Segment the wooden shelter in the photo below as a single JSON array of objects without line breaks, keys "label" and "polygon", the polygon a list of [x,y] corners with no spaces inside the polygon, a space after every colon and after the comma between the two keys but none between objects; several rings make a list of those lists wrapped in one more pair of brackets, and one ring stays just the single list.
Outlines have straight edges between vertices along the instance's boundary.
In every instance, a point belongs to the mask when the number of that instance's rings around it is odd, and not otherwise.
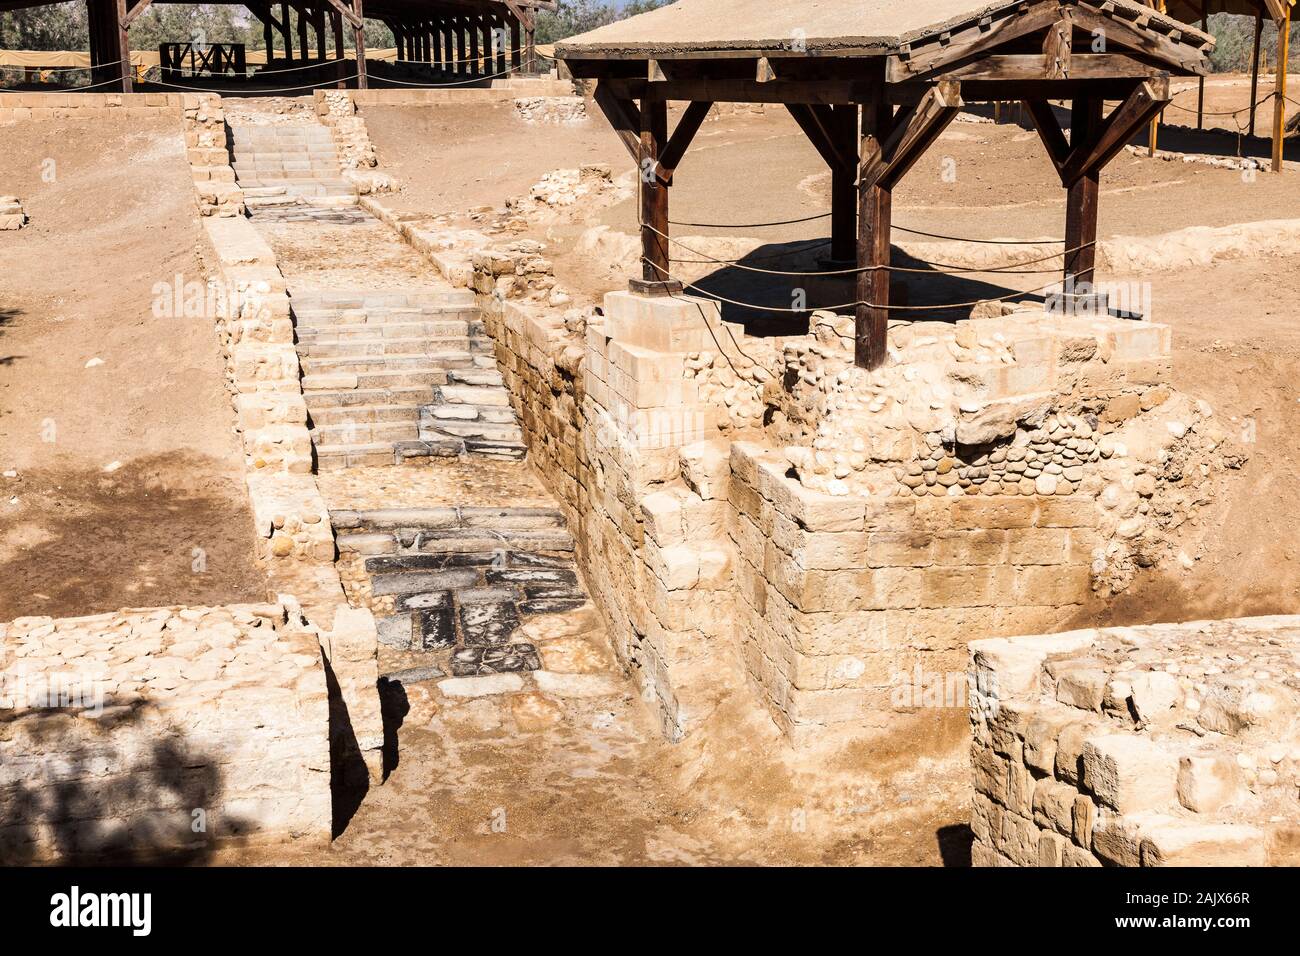
[{"label": "wooden shelter", "polygon": [[[557,0],[281,0],[248,0],[233,5],[245,7],[262,22],[266,47],[266,70],[280,75],[286,88],[309,87],[311,77],[293,71],[333,63],[338,80],[354,79],[357,88],[367,88],[364,19],[375,18],[390,27],[397,41],[399,61],[422,63],[468,78],[489,77],[513,70],[535,71],[536,65],[534,40],[537,9],[554,9]],[[176,3],[184,0],[87,0],[92,86],[101,91],[113,85],[131,93],[133,72],[127,64],[130,27],[153,3]],[[0,0],[0,12],[47,5],[52,0]],[[290,11],[297,14],[296,30]],[[344,52],[351,47],[351,62]]]},{"label": "wooden shelter", "polygon": [[[780,0],[678,0],[673,4],[556,44],[556,54],[574,78],[596,80],[595,99],[641,169],[642,278],[631,283],[635,292],[670,295],[683,288],[670,274],[668,196],[676,168],[714,102],[783,103],[832,170],[832,257],[856,261],[856,362],[871,369],[885,361],[889,294],[892,189],[968,102],[1023,100],[1068,194],[1064,258],[1067,291],[1090,287],[1094,272],[1100,171],[1169,101],[1169,77],[1204,74],[1212,38],[1135,0],[836,0],[796,4]],[[1071,101],[1068,139],[1050,101]],[[668,101],[689,103],[670,136]],[[1104,102],[1119,101],[1108,113]]]},{"label": "wooden shelter", "polygon": [[[1288,72],[1289,34],[1296,0],[1149,0],[1149,4],[1185,22],[1199,22],[1203,27],[1211,14],[1224,13],[1254,17],[1255,28],[1252,58],[1249,130],[1255,135],[1260,65],[1261,42],[1265,17],[1271,18],[1279,30],[1279,46],[1273,99],[1272,146],[1272,170],[1278,173],[1282,171]],[[1198,108],[1198,126],[1200,124],[1204,101],[1204,83],[1202,79]]]}]

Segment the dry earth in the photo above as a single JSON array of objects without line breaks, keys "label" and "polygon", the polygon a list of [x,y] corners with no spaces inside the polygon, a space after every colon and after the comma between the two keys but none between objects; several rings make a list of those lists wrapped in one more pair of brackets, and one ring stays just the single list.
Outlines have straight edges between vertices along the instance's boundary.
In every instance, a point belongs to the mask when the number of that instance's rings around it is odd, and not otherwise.
[{"label": "dry earth", "polygon": [[154,315],[155,283],[204,282],[191,180],[177,120],[118,123],[23,123],[4,128],[0,164],[2,191],[20,196],[32,221],[21,231],[0,233],[0,469],[18,475],[0,480],[0,621],[27,614],[79,615],[132,605],[209,604],[265,599],[265,581],[253,561],[253,530],[216,338],[210,318]]}]

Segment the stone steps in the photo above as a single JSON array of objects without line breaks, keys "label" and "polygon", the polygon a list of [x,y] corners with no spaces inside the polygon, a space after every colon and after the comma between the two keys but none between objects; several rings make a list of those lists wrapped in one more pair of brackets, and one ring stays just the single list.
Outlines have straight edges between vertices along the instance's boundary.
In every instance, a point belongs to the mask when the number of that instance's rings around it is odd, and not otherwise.
[{"label": "stone steps", "polygon": [[408,422],[413,425],[418,425],[420,414],[420,404],[413,402],[403,404],[357,405],[308,407],[313,425],[322,428],[347,424],[370,424],[392,422]]},{"label": "stone steps", "polygon": [[474,293],[465,289],[440,289],[427,291],[394,293],[372,292],[322,291],[318,290],[290,292],[295,313],[306,312],[310,314],[335,310],[346,312],[357,310],[436,310],[457,309],[477,313]]},{"label": "stone steps", "polygon": [[418,422],[400,420],[372,422],[351,421],[343,423],[317,426],[311,429],[312,440],[321,448],[387,443],[391,445],[403,441],[417,441],[419,437]]},{"label": "stone steps", "polygon": [[429,356],[454,355],[468,355],[466,336],[453,336],[418,338],[381,338],[370,340],[356,338],[343,340],[299,339],[298,350],[301,358],[322,359],[334,359],[421,355]]},{"label": "stone steps", "polygon": [[[389,353],[374,355],[349,355],[334,357],[321,357],[302,355],[301,362],[304,375],[328,374],[345,372],[361,375],[379,372],[429,372],[472,367],[472,355],[467,351],[449,351],[445,352],[410,353]],[[470,386],[459,386],[461,390]]]},{"label": "stone steps", "polygon": [[313,414],[319,410],[358,407],[388,407],[397,406],[413,408],[418,413],[418,408],[431,400],[433,388],[425,386],[412,386],[391,388],[369,389],[316,390],[303,393],[308,407]]},{"label": "stone steps", "polygon": [[300,321],[296,329],[299,344],[324,345],[340,344],[349,342],[364,343],[415,340],[433,340],[454,339],[464,342],[469,340],[468,323],[462,320],[437,320],[400,322],[396,321],[369,323],[339,323],[320,326],[305,325]]}]

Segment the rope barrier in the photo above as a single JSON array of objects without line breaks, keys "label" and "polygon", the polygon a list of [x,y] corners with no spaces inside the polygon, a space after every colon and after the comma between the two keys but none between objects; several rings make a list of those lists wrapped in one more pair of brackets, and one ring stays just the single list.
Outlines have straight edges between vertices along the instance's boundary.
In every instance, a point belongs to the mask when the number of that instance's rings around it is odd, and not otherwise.
[{"label": "rope barrier", "polygon": [[394,83],[403,86],[432,89],[456,87],[509,75],[517,71],[513,67],[499,73],[467,78],[466,80],[448,83],[433,84],[415,83],[406,82],[389,77],[376,76],[375,78],[387,83]]},{"label": "rope barrier", "polygon": [[[357,72],[340,77],[334,77],[316,83],[300,86],[266,89],[258,89],[251,91],[258,93],[273,93],[294,92],[331,86],[339,82],[343,82],[358,77]],[[149,81],[155,85],[184,91],[206,93],[217,92],[209,88],[188,86],[169,83],[159,80]]]},{"label": "rope barrier", "polygon": [[1031,290],[1013,292],[1000,297],[988,297],[970,301],[929,306],[878,305],[864,300],[859,300],[832,306],[808,307],[801,309],[760,305],[742,302],[702,289],[697,285],[682,279],[642,255],[642,260],[668,279],[680,283],[684,288],[688,288],[727,304],[751,310],[803,315],[814,311],[832,311],[860,306],[887,311],[927,311],[932,312],[971,307],[986,302],[1002,302],[1019,297],[1040,294],[1060,284],[1053,282]]},{"label": "rope barrier", "polygon": [[119,65],[123,61],[120,59],[115,61],[100,63],[79,67],[56,68],[48,67],[32,67],[21,65],[8,65],[0,64],[1,70],[22,71],[31,70],[38,73],[53,73],[86,72],[97,69]]},{"label": "rope barrier", "polygon": [[[704,259],[694,264],[707,264],[730,265],[745,271],[763,274],[796,277],[850,275],[879,271],[932,275],[939,274],[1046,274],[1057,269],[1021,270],[1020,267],[1059,259],[1095,245],[1095,240],[1070,249],[1026,261],[1007,264],[1003,266],[979,268],[962,267],[920,260],[928,265],[938,267],[926,269],[878,264],[870,266],[836,270],[792,271],[763,269],[745,264],[743,260],[732,260],[718,259],[692,248],[647,224],[640,225],[668,242]],[[694,260],[671,260],[689,263]]]},{"label": "rope barrier", "polygon": [[803,218],[781,221],[761,223],[731,224],[683,222],[669,219],[669,224],[687,227],[698,228],[761,228],[797,224],[814,221],[830,217],[832,213],[828,212]]}]

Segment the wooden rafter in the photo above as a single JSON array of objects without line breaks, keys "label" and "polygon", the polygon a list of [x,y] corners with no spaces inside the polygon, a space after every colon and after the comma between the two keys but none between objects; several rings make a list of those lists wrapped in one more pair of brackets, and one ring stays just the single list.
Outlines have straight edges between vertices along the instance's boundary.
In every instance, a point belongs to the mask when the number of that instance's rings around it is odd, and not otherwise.
[{"label": "wooden rafter", "polygon": [[858,157],[849,155],[843,151],[834,133],[834,120],[830,106],[789,103],[787,109],[807,136],[827,164],[832,170],[851,171],[856,167]]},{"label": "wooden rafter", "polygon": [[881,143],[880,148],[873,156],[864,158],[862,163],[860,189],[863,182],[891,190],[957,115],[963,105],[958,81],[945,80],[938,83],[914,106],[901,112],[894,120],[894,127],[889,137]]},{"label": "wooden rafter", "polygon": [[1070,157],[1059,171],[1064,186],[1071,186],[1087,173],[1103,168],[1170,100],[1168,78],[1145,81],[1138,86],[1129,97],[1109,114],[1089,141],[1073,144]]},{"label": "wooden rafter", "polygon": [[632,100],[615,95],[605,81],[597,83],[593,98],[634,160],[639,163],[641,158],[641,118],[640,111]]},{"label": "wooden rafter", "polygon": [[712,106],[709,102],[696,101],[689,104],[677,124],[658,158],[657,173],[660,181],[667,185],[671,185],[674,173],[690,144],[706,118]]}]

